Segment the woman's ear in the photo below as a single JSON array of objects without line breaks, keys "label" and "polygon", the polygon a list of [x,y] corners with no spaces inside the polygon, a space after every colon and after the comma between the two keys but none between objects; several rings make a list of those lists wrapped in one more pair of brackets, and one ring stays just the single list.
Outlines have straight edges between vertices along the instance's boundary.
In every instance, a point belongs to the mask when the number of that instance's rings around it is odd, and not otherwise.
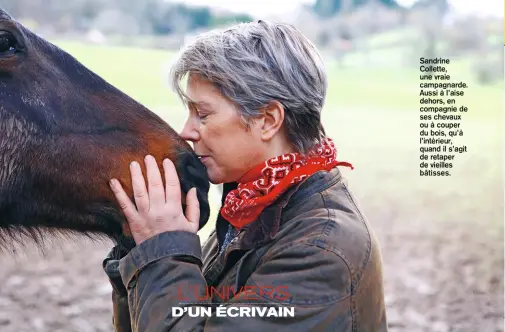
[{"label": "woman's ear", "polygon": [[269,105],[263,108],[262,122],[262,126],[261,128],[262,132],[261,136],[262,140],[267,141],[271,140],[281,129],[282,125],[284,121],[284,107],[280,102],[276,101],[271,101]]}]

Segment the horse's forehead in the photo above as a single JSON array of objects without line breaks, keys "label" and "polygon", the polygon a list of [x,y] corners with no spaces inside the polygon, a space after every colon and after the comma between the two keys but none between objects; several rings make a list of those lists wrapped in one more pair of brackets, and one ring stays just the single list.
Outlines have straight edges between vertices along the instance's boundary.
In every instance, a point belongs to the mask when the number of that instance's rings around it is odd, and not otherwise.
[{"label": "horse's forehead", "polygon": [[0,19],[11,19],[11,18],[4,10],[0,8]]}]

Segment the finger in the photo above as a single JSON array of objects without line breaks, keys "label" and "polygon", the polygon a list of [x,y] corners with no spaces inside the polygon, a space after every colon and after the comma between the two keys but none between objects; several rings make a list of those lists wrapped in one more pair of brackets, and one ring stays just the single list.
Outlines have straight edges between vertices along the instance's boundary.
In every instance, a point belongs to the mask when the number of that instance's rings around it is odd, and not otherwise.
[{"label": "finger", "polygon": [[179,179],[176,171],[175,166],[171,160],[166,159],[163,161],[163,165],[165,176],[166,189],[165,192],[166,198],[166,202],[176,202],[180,207],[181,197],[181,191]]},{"label": "finger", "polygon": [[132,162],[130,165],[130,170],[133,189],[134,197],[135,202],[137,206],[138,212],[142,213],[143,212],[149,211],[149,196],[146,188],[145,181],[142,171],[138,162]]},{"label": "finger", "polygon": [[137,221],[139,216],[137,211],[134,205],[122,187],[119,181],[113,178],[110,182],[110,186],[122,211],[130,224]]},{"label": "finger", "polygon": [[149,196],[150,202],[150,207],[157,206],[163,206],[165,203],[165,193],[163,185],[162,179],[159,168],[155,159],[153,156],[148,155],[145,159],[145,163],[147,171],[148,187]]},{"label": "finger", "polygon": [[186,217],[192,225],[197,227],[196,228],[195,232],[198,230],[200,214],[200,210],[199,201],[198,201],[196,188],[192,187],[194,188],[191,188],[187,195],[186,200],[187,205],[186,208]]}]

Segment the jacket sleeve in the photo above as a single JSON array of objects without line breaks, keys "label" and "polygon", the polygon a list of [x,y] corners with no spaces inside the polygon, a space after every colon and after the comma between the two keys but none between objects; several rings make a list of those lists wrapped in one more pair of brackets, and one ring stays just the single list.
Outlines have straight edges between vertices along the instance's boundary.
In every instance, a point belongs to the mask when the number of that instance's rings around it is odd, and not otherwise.
[{"label": "jacket sleeve", "polygon": [[[351,275],[350,270],[344,259],[333,252],[308,243],[290,244],[264,256],[262,261],[248,279],[241,292],[224,305],[234,307],[233,315],[244,309],[249,310],[256,308],[285,306],[294,308],[294,317],[272,318],[238,316],[213,314],[209,317],[191,317],[187,314],[173,316],[172,307],[182,307],[190,303],[208,305],[210,301],[204,296],[207,285],[201,270],[201,249],[198,235],[186,232],[167,232],[156,236],[140,244],[120,261],[120,271],[123,282],[127,287],[132,326],[133,332],[192,331],[239,331],[245,329],[266,331],[277,330],[281,327],[286,330],[301,331],[315,330],[320,331],[351,332],[353,323],[353,312],[350,299],[351,289]],[[199,292],[180,292],[188,287]]]},{"label": "jacket sleeve", "polygon": [[114,332],[131,332],[130,314],[129,311],[127,293],[125,286],[123,284],[119,270],[119,260],[127,254],[126,252],[122,251],[121,246],[117,245],[111,250],[103,262],[103,268],[107,276],[112,287],[112,292],[113,314],[112,320],[113,324]]}]

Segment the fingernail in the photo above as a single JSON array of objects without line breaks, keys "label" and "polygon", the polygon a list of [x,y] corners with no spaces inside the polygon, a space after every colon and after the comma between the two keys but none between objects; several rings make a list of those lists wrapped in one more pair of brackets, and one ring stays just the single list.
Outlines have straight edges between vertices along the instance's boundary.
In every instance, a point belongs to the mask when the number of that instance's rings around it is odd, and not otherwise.
[{"label": "fingernail", "polygon": [[145,160],[150,160],[148,159],[154,160],[154,157],[150,155],[146,155],[145,158]]},{"label": "fingernail", "polygon": [[117,183],[117,180],[116,179],[112,179],[109,181],[109,185],[112,187],[115,187]]}]

